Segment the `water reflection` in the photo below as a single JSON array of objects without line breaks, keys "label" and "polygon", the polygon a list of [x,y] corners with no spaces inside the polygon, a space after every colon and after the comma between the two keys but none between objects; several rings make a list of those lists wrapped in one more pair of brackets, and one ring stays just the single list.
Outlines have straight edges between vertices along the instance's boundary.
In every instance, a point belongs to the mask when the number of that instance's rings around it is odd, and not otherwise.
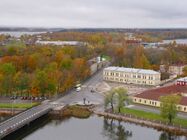
[{"label": "water reflection", "polygon": [[173,134],[162,132],[151,128],[145,127],[131,123],[122,122],[114,120],[96,116],[94,115],[86,119],[80,119],[72,117],[64,118],[52,117],[52,118],[46,115],[39,119],[24,127],[15,133],[4,139],[5,140],[42,140],[46,139],[47,140],[62,140],[60,139],[67,140],[187,140],[186,136],[176,136]]},{"label": "water reflection", "polygon": [[[180,140],[182,139],[178,136],[175,136],[170,133],[163,132],[163,134],[162,132],[159,138],[159,140]],[[187,138],[184,139],[187,140]]]},{"label": "water reflection", "polygon": [[111,140],[128,140],[129,137],[132,137],[132,131],[126,130],[124,126],[121,123],[121,121],[117,121],[117,123],[112,119],[106,119],[105,117],[104,121],[103,126],[104,124],[103,129],[103,135],[108,137]]}]

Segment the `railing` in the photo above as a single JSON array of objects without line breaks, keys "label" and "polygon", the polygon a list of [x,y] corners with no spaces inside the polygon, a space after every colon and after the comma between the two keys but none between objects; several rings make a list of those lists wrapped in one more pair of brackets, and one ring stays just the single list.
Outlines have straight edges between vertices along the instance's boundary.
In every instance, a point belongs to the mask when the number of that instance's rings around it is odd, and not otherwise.
[{"label": "railing", "polygon": [[[0,132],[0,139],[19,129],[20,128],[29,123],[40,117],[49,112],[52,108],[48,106],[45,106],[48,108],[44,108],[42,109],[37,111],[37,109],[39,108],[37,107],[33,108],[28,110],[13,117],[1,123],[0,126],[1,127],[7,123],[7,127],[6,127],[2,130]],[[36,110],[36,112],[32,112],[34,113],[32,115],[28,114],[30,116],[23,116],[23,118],[20,118],[19,122],[12,123],[11,126],[8,126],[8,123],[18,118],[19,117],[21,117],[21,115],[24,115],[30,111],[34,111],[32,110]]]}]

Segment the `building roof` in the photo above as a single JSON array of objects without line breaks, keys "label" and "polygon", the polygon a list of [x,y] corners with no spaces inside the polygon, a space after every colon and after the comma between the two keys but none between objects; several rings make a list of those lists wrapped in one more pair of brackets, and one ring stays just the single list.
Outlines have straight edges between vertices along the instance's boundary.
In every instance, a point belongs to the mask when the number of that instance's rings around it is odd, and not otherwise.
[{"label": "building roof", "polygon": [[84,42],[74,41],[42,41],[39,40],[35,42],[39,44],[44,44],[44,45],[48,44],[55,45],[69,45],[76,46],[86,44]]},{"label": "building roof", "polygon": [[187,82],[187,77],[185,77],[177,79],[177,82]]},{"label": "building roof", "polygon": [[122,67],[108,67],[103,70],[106,70],[114,71],[123,72],[135,73],[146,74],[161,74],[158,72],[153,70],[143,69],[128,68]]},{"label": "building roof", "polygon": [[[169,85],[171,86],[168,86],[164,87],[148,90],[143,92],[135,96],[135,97],[142,98],[146,99],[159,101],[159,98],[162,96],[164,96],[178,93],[179,94],[187,94],[187,86]],[[187,105],[187,96],[180,96],[182,97],[180,103],[182,105]]]}]

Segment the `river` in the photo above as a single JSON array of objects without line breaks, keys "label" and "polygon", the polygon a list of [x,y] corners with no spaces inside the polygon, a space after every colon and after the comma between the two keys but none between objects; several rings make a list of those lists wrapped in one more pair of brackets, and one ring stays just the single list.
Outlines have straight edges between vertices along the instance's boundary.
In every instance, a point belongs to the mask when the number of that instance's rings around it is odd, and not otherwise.
[{"label": "river", "polygon": [[47,118],[43,118],[43,120],[39,120],[39,122],[36,122],[26,128],[23,129],[15,135],[15,134],[8,138],[7,137],[8,140],[12,139],[17,140],[187,140],[187,137],[183,136],[176,136],[162,131],[158,131],[152,128],[145,127],[138,125],[133,124],[131,123],[114,121],[105,119],[103,117],[99,117],[95,115],[92,115],[92,116],[86,119],[80,119],[72,117],[64,119],[60,119],[56,120]]},{"label": "river", "polygon": [[47,33],[45,32],[18,32],[14,31],[16,32],[0,32],[0,34],[10,35],[11,36],[19,38],[21,35],[32,35],[36,34]]},{"label": "river", "polygon": [[177,39],[173,40],[163,40],[163,43],[166,44],[173,43],[171,42],[176,41],[177,44],[187,44],[187,39]]}]

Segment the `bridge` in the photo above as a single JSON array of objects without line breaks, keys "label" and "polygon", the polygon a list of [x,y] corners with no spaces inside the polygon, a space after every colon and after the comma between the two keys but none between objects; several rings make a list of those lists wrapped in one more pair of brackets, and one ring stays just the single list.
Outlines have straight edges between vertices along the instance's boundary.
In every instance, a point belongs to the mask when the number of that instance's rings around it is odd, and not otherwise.
[{"label": "bridge", "polygon": [[45,103],[27,110],[21,113],[16,115],[1,123],[0,124],[0,139],[1,139],[10,134],[14,132],[24,126],[46,114],[50,112],[56,105],[48,103]]}]

